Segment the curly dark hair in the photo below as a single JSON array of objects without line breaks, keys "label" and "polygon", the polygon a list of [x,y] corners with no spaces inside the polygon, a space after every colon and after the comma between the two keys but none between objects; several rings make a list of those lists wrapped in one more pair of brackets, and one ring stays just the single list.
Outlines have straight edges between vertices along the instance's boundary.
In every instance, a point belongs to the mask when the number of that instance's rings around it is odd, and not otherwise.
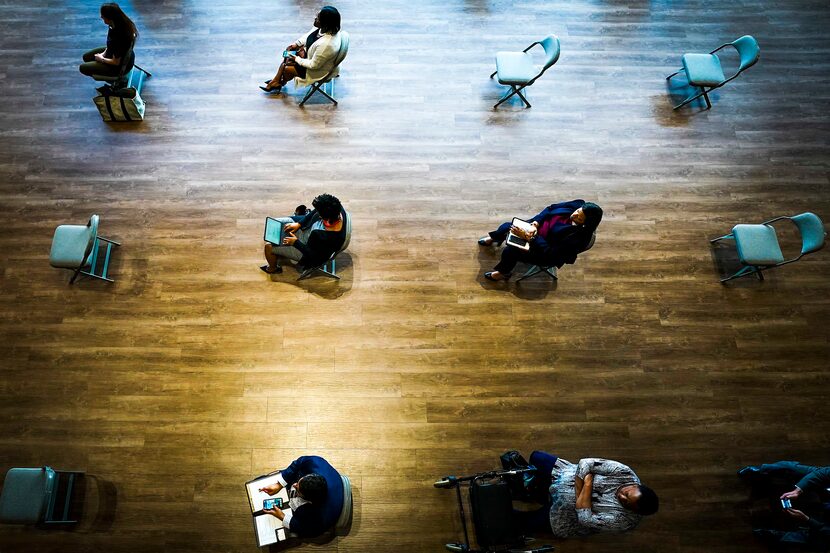
[{"label": "curly dark hair", "polygon": [[323,476],[315,473],[304,476],[299,482],[299,491],[302,497],[312,503],[322,503],[325,499],[327,495],[327,483]]},{"label": "curly dark hair", "polygon": [[339,199],[329,194],[321,194],[314,198],[312,205],[323,220],[330,222],[336,221],[340,217],[342,209],[342,205]]},{"label": "curly dark hair", "polygon": [[641,495],[636,504],[636,512],[644,516],[651,515],[657,512],[659,508],[659,499],[655,492],[650,488],[641,484],[638,486]]}]

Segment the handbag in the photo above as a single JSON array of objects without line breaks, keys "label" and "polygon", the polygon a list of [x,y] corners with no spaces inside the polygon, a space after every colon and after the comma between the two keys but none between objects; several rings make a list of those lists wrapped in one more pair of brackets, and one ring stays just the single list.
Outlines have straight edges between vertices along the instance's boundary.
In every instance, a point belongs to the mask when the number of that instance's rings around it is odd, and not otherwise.
[{"label": "handbag", "polygon": [[140,121],[144,119],[145,108],[145,104],[135,88],[130,87],[108,92],[95,97],[93,100],[101,115],[103,120],[107,122],[115,122]]}]

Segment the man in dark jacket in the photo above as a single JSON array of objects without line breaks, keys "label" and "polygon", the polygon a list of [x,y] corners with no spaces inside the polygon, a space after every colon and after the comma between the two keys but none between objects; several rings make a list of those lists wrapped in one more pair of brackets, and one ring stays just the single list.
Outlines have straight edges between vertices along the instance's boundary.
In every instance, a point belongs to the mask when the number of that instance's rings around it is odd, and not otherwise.
[{"label": "man in dark jacket", "polygon": [[792,507],[783,510],[791,520],[798,524],[798,528],[790,531],[764,528],[758,528],[753,531],[756,536],[766,541],[785,546],[792,545],[812,550],[825,551],[830,545],[830,526],[827,522],[830,518],[830,494],[827,490],[830,486],[830,466],[820,467],[804,465],[794,461],[780,461],[775,463],[744,467],[738,472],[739,476],[757,488],[761,487],[770,490],[777,483],[793,489],[780,495],[779,501],[790,501]]},{"label": "man in dark jacket", "polygon": [[264,511],[282,520],[288,531],[302,538],[313,538],[323,534],[335,526],[344,504],[344,490],[341,476],[326,460],[318,456],[302,456],[294,461],[288,468],[280,471],[278,483],[259,489],[273,496],[286,487],[289,491],[289,511],[276,508]]}]

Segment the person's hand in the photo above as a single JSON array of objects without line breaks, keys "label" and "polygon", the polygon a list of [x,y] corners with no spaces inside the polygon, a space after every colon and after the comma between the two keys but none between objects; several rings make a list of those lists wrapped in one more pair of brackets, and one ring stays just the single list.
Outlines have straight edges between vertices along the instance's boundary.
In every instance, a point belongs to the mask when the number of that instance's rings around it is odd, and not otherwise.
[{"label": "person's hand", "polygon": [[781,495],[780,499],[784,500],[785,499],[790,499],[790,500],[798,498],[801,495],[802,491],[800,488],[796,488],[791,491],[785,493]]},{"label": "person's hand", "polygon": [[584,477],[584,486],[590,489],[592,489],[593,479],[593,474],[589,473]]},{"label": "person's hand", "polygon": [[516,226],[511,226],[511,232],[522,238],[526,240],[531,240],[536,231],[528,232]]},{"label": "person's hand", "polygon": [[94,56],[95,61],[102,63],[104,63],[105,58],[104,57],[102,53],[95,53]]},{"label": "person's hand", "polygon": [[297,237],[291,234],[289,234],[284,237],[283,241],[283,245],[293,246],[296,241],[297,241]]},{"label": "person's hand", "polygon": [[271,509],[263,509],[263,512],[274,516],[280,520],[284,520],[284,514],[282,510],[278,508],[275,507]]},{"label": "person's hand", "polygon": [[287,233],[292,234],[298,230],[299,230],[300,226],[300,224],[295,222],[296,223],[291,223],[284,225],[284,229]]},{"label": "person's hand", "polygon": [[283,486],[279,482],[272,485],[259,488],[259,491],[268,493],[270,495],[274,495],[280,492]]},{"label": "person's hand", "polygon": [[792,517],[796,519],[807,523],[810,519],[808,515],[801,511],[796,509],[785,509],[785,512]]}]

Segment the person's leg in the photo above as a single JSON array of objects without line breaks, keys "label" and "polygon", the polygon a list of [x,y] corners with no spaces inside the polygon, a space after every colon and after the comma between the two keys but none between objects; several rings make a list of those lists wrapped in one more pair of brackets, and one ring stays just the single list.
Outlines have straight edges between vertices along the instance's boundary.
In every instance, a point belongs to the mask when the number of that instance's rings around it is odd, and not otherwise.
[{"label": "person's leg", "polygon": [[521,259],[525,252],[515,247],[509,246],[502,249],[501,258],[498,264],[494,267],[494,271],[505,277],[511,274],[516,265]]},{"label": "person's leg", "polygon": [[282,63],[273,79],[266,85],[268,89],[272,89],[283,86],[292,79],[297,76],[297,70],[295,66]]},{"label": "person's leg", "polygon": [[82,58],[84,62],[91,62],[96,60],[94,58],[95,54],[103,53],[106,49],[106,47],[99,47],[86,52],[83,54]]},{"label": "person's leg", "polygon": [[[277,245],[265,243],[265,255],[268,265],[260,268],[265,272],[271,274],[283,272],[278,261],[280,257],[293,260],[298,262],[302,257],[302,253],[293,246]],[[286,224],[295,222],[302,217],[291,216],[293,217],[281,217],[275,219],[278,221]],[[294,234],[301,240],[305,240],[306,231],[299,230]]]},{"label": "person's leg", "polygon": [[506,238],[512,226],[512,222],[505,222],[498,227],[497,230],[488,233],[490,237],[493,241],[498,243],[503,242]]},{"label": "person's leg", "polygon": [[530,487],[528,491],[532,499],[537,502],[544,505],[550,503],[550,494],[549,490],[551,483],[551,475],[558,457],[554,455],[541,451],[532,451],[529,461],[531,465],[535,466],[537,470]]}]

